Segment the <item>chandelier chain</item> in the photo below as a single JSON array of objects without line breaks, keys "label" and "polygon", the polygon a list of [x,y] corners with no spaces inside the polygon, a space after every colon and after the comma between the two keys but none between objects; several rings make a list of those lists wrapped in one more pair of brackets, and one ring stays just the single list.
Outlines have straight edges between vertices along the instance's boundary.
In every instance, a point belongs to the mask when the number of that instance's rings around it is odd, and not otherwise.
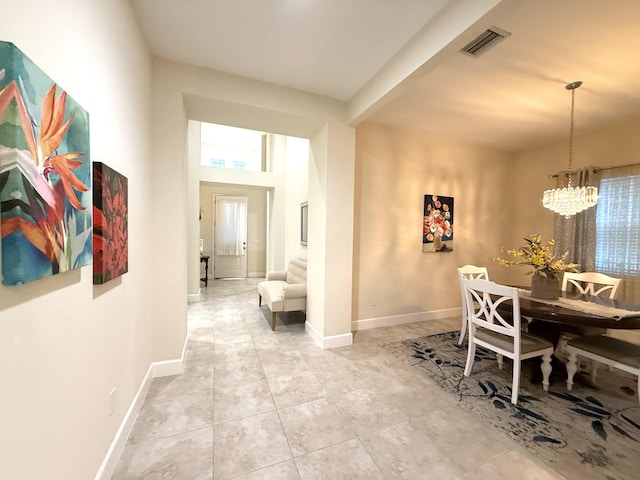
[{"label": "chandelier chain", "polygon": [[571,106],[570,125],[569,148],[569,166],[568,171],[569,175],[568,186],[571,187],[572,185],[572,165],[573,143],[574,121],[574,108],[575,92],[575,88],[571,89],[572,97]]}]

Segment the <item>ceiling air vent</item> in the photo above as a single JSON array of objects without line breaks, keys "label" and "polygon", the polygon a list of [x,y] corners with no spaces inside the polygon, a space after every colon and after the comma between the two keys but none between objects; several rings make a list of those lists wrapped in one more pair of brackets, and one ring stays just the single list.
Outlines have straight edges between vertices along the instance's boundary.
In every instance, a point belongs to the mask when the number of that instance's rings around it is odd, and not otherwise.
[{"label": "ceiling air vent", "polygon": [[474,39],[459,51],[462,53],[473,57],[477,57],[507,37],[511,35],[510,33],[495,27],[491,27]]}]

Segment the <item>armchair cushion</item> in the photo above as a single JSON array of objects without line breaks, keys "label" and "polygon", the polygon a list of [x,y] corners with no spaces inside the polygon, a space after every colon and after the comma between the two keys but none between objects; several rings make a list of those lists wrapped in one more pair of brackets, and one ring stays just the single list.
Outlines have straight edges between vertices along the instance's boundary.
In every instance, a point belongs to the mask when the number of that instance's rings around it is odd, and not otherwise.
[{"label": "armchair cushion", "polygon": [[285,299],[302,298],[306,298],[307,291],[307,287],[306,283],[300,283],[296,284],[287,284],[283,285],[283,296]]},{"label": "armchair cushion", "polygon": [[273,281],[277,280],[282,281],[286,281],[286,271],[273,271],[271,272],[267,272],[266,280],[269,281]]}]

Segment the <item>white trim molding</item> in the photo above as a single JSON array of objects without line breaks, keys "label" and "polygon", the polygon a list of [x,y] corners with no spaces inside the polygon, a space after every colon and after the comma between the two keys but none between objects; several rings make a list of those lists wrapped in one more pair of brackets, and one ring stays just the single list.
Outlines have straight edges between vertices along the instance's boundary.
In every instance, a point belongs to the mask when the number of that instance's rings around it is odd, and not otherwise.
[{"label": "white trim molding", "polygon": [[353,344],[353,334],[351,333],[331,336],[326,337],[321,335],[316,328],[307,321],[305,324],[305,332],[313,339],[315,343],[323,349],[328,349],[351,345]]},{"label": "white trim molding", "polygon": [[96,475],[95,480],[109,480],[113,475],[119,459],[123,451],[136,419],[141,409],[153,379],[159,377],[182,374],[184,371],[184,362],[186,353],[188,337],[185,337],[181,358],[174,360],[155,362],[151,363],[120,425]]},{"label": "white trim molding", "polygon": [[185,337],[181,356],[179,359],[156,362],[152,363],[153,371],[153,378],[182,374],[184,371],[184,363],[186,354],[187,344],[188,337]]},{"label": "white trim molding", "polygon": [[96,480],[107,480],[111,479],[135,422],[136,417],[139,413],[152,381],[152,374],[154,366],[153,362],[149,367],[145,376],[124,417],[118,429],[103,461],[95,477]]},{"label": "white trim molding", "polygon": [[414,313],[390,316],[371,318],[352,321],[352,331],[356,331],[404,324],[425,321],[435,320],[454,317],[461,316],[462,312],[461,307],[456,308],[430,311],[418,312]]}]

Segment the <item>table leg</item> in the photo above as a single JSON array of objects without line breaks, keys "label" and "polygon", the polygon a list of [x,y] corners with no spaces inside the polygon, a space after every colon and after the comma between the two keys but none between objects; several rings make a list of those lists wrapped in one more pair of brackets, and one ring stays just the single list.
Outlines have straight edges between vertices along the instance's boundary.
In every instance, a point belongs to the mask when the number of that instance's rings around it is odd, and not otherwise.
[{"label": "table leg", "polygon": [[201,257],[201,263],[204,262],[205,264],[205,275],[203,278],[199,279],[204,282],[206,288],[208,285],[208,257],[204,258],[205,257]]},{"label": "table leg", "polygon": [[577,356],[575,352],[569,352],[569,359],[566,367],[567,371],[567,390],[572,391],[573,380],[574,376],[577,371]]}]

